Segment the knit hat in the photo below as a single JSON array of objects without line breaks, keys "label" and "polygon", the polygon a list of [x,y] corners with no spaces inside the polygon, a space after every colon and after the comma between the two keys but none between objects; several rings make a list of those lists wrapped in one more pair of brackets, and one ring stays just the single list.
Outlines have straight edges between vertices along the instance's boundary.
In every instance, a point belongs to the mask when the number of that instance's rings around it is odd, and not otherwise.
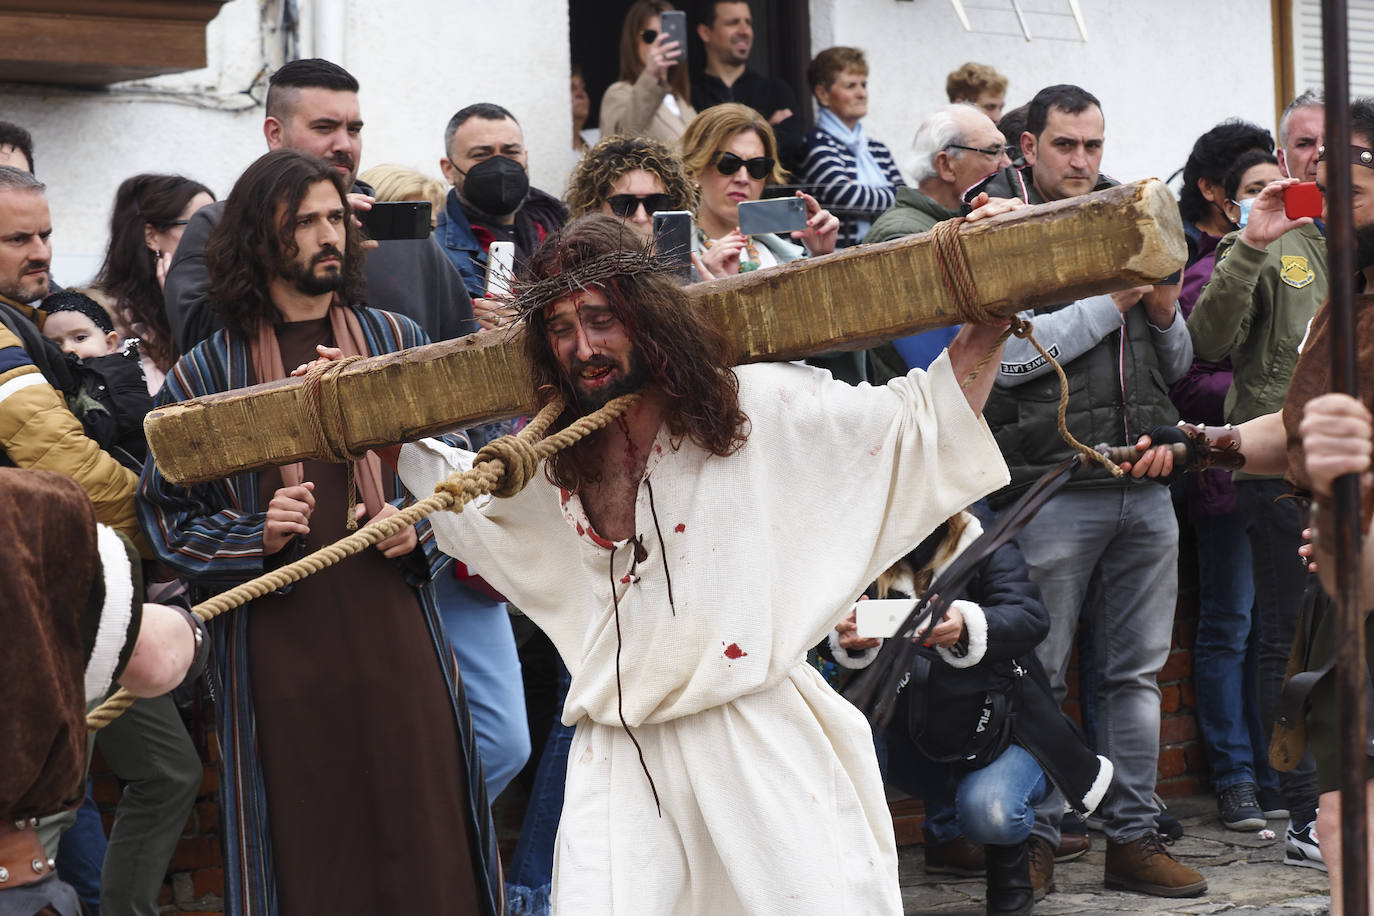
[{"label": "knit hat", "polygon": [[115,330],[114,325],[108,313],[95,301],[87,295],[71,290],[64,290],[51,294],[42,300],[41,309],[49,315],[63,311],[75,311],[88,317],[102,332],[109,333]]}]

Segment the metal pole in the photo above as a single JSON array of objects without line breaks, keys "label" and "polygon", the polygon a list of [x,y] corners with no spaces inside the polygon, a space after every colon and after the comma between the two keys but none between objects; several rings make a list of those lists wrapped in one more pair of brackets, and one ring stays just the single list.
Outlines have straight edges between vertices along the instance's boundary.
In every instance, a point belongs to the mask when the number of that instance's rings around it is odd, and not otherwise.
[{"label": "metal pole", "polygon": [[[1339,766],[1341,797],[1341,884],[1345,916],[1369,916],[1366,802],[1365,654],[1363,625],[1358,593],[1360,549],[1360,489],[1358,475],[1351,474],[1334,481],[1333,500],[1337,534],[1335,554],[1339,593],[1336,597],[1337,693],[1339,721],[1350,724],[1339,737]],[[1348,26],[1346,0],[1322,0],[1326,137],[1327,240],[1330,290],[1333,389],[1354,395],[1357,387],[1354,324],[1354,283],[1355,273],[1349,109]]]}]

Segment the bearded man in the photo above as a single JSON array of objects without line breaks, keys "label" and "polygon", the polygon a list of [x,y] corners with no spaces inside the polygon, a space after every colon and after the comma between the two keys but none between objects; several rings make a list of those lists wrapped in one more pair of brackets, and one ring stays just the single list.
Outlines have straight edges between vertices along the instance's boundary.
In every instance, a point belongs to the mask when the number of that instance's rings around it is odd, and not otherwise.
[{"label": "bearded man", "polygon": [[[404,529],[363,554],[213,621],[216,666],[211,678],[218,696],[227,908],[242,914],[370,913],[498,913],[498,867],[481,771],[471,740],[466,702],[427,584],[443,561],[422,525]],[[361,307],[362,252],[343,177],[327,161],[280,149],[261,157],[238,179],[207,247],[211,303],[224,327],[182,357],[167,377],[160,404],[277,379],[320,355],[375,355],[429,342],[416,323],[400,315]],[[140,481],[140,517],[158,556],[204,596],[246,581],[344,536],[349,520],[394,514],[395,480],[386,481],[375,455],[354,463],[360,506],[343,465],[311,461],[184,488],[169,483],[149,458]]]},{"label": "bearded man", "polygon": [[[995,366],[1002,327],[967,325],[937,362],[877,388],[849,386],[814,368],[782,362],[735,367],[728,346],[616,219],[591,214],[544,243],[530,259],[525,278],[526,349],[541,399],[564,398],[559,428],[626,392],[642,395],[615,423],[552,458],[522,492],[434,520],[439,546],[475,567],[548,633],[573,675],[562,721],[575,727],[554,871],[553,910],[568,913],[901,913],[895,844],[867,721],[803,660],[875,578],[956,510],[1007,483],[1006,467],[979,412],[996,373],[982,373],[962,390],[959,383],[991,349]],[[401,447],[397,467],[411,492],[424,493],[473,457],[431,439]]]}]

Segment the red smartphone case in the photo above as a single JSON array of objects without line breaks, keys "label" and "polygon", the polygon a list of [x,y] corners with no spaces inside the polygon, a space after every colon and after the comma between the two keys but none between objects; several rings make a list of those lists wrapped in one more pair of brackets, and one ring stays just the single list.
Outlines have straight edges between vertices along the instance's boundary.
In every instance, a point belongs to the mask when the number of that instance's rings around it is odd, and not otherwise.
[{"label": "red smartphone case", "polygon": [[1323,205],[1323,196],[1315,182],[1304,182],[1297,184],[1291,185],[1284,189],[1284,201],[1285,215],[1290,219],[1296,219],[1304,217],[1320,218]]}]

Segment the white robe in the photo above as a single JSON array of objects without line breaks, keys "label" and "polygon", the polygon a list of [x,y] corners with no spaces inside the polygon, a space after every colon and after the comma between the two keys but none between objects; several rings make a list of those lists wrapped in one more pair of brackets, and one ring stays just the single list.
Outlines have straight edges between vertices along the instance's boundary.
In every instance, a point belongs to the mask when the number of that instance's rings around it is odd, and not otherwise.
[{"label": "white robe", "polygon": [[[804,661],[868,584],[950,515],[1009,481],[1005,465],[986,424],[970,410],[944,355],[925,373],[918,370],[883,387],[849,386],[810,366],[774,363],[738,367],[741,407],[750,419],[748,442],[734,455],[719,458],[659,431],[637,495],[635,528],[642,559],[629,540],[613,547],[593,532],[578,497],[553,486],[541,472],[519,495],[431,518],[440,547],[483,575],[548,633],[573,676],[562,719],[575,726],[555,862],[554,910],[566,914],[901,914],[895,842],[867,721]],[[472,456],[428,439],[402,448],[399,472],[409,490],[425,496],[439,480],[469,465]],[[622,715],[639,744],[663,808],[660,816],[637,750],[621,724]]]}]

